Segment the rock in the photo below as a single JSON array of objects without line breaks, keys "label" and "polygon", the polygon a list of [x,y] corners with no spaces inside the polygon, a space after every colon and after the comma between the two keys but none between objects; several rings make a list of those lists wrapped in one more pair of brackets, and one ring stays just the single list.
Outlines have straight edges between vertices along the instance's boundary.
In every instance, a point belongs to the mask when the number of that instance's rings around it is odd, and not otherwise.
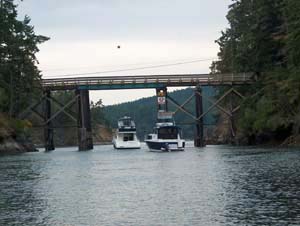
[{"label": "rock", "polygon": [[0,138],[0,154],[14,154],[28,152],[33,152],[38,151],[33,144],[29,141],[25,139],[17,140],[14,133],[8,129],[2,127],[1,129]]},{"label": "rock", "polygon": [[14,154],[28,152],[34,152],[38,151],[32,143],[28,142],[18,142],[15,140],[11,138],[5,138],[0,144],[0,154]]}]

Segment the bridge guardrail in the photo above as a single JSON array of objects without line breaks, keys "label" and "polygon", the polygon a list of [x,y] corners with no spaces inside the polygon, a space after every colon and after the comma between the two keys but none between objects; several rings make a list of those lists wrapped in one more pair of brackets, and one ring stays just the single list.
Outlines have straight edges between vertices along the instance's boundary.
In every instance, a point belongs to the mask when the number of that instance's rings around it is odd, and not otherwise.
[{"label": "bridge guardrail", "polygon": [[43,88],[48,89],[54,90],[65,89],[75,89],[80,86],[96,86],[125,85],[135,84],[145,85],[145,88],[147,88],[147,84],[161,84],[169,86],[193,86],[198,84],[203,85],[215,85],[232,84],[230,83],[239,84],[249,83],[253,82],[253,73],[240,73],[238,74],[188,74],[166,75],[149,75],[127,76],[114,76],[92,77],[83,77],[63,78],[43,79],[42,84]]}]

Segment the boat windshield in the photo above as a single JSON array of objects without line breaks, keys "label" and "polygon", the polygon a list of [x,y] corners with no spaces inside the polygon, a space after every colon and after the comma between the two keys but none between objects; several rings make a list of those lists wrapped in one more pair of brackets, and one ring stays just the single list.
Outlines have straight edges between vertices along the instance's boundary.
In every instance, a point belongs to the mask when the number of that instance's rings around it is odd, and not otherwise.
[{"label": "boat windshield", "polygon": [[160,123],[173,123],[174,122],[173,119],[169,118],[171,119],[157,119],[157,122]]},{"label": "boat windshield", "polygon": [[174,127],[163,127],[158,129],[158,139],[177,139],[178,133],[178,128]]},{"label": "boat windshield", "polygon": [[135,125],[134,121],[130,118],[124,118],[120,120],[119,119],[118,126],[121,127],[135,127]]}]

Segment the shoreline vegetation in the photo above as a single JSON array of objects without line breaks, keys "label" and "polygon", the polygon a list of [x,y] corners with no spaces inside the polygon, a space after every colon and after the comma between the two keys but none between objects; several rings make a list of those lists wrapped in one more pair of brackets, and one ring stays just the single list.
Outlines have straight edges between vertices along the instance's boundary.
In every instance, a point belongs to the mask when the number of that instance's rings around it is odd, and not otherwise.
[{"label": "shoreline vegetation", "polygon": [[41,35],[36,35],[30,19],[27,15],[22,19],[18,19],[17,5],[15,0],[1,0],[0,3],[0,114],[0,152],[17,153],[36,150],[30,139],[29,132],[31,125],[29,121],[18,119],[18,115],[31,104],[35,97],[40,95],[42,91],[39,86],[42,75],[37,66],[38,62],[36,55],[39,51],[38,45],[50,39]]},{"label": "shoreline vegetation", "polygon": [[[256,81],[251,87],[237,87],[237,89],[245,98],[238,114],[234,115],[237,134],[236,138],[238,142],[243,140],[251,144],[270,142],[271,140],[280,141],[279,145],[293,145],[299,143],[300,127],[300,15],[300,0],[233,0],[227,15],[229,26],[226,30],[222,31],[221,37],[216,42],[219,46],[218,60],[212,63],[211,68],[211,73],[215,74],[222,73],[236,73],[251,72],[255,73]],[[225,87],[224,90],[220,90],[220,95],[226,91]],[[237,104],[232,99],[233,104]]]},{"label": "shoreline vegetation", "polygon": [[17,120],[8,118],[9,117],[2,115],[4,114],[0,114],[0,154],[14,154],[28,152],[36,152],[37,150],[36,148],[30,140],[28,131],[31,125],[28,121]]}]

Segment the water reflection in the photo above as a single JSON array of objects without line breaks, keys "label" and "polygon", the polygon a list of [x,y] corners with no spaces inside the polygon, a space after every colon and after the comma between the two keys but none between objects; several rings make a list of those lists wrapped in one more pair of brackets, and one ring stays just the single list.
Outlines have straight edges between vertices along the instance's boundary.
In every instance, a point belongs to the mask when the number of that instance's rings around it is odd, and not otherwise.
[{"label": "water reflection", "polygon": [[0,157],[0,186],[1,190],[0,197],[0,219],[1,225],[29,225],[33,222],[40,225],[45,225],[47,215],[44,211],[47,205],[47,199],[38,195],[41,193],[38,186],[42,178],[40,165],[44,161],[37,162],[29,156],[23,155],[20,156]]},{"label": "water reflection", "polygon": [[113,151],[110,146],[97,146],[93,152],[77,152],[75,148],[59,149],[50,153],[33,153],[16,156],[6,156],[0,158],[0,225],[300,225],[300,174],[299,170],[300,162],[300,150],[283,150],[234,148],[226,146],[209,146],[204,149],[196,149],[189,147],[185,152],[167,153],[151,153],[144,150],[124,151]]},{"label": "water reflection", "polygon": [[226,166],[223,172],[226,200],[226,205],[224,210],[224,214],[226,221],[229,225],[290,225],[294,222],[296,226],[300,221],[299,215],[300,211],[299,194],[300,179],[298,170],[299,166],[299,151],[261,150],[253,150],[242,152],[238,150],[227,154]]}]

